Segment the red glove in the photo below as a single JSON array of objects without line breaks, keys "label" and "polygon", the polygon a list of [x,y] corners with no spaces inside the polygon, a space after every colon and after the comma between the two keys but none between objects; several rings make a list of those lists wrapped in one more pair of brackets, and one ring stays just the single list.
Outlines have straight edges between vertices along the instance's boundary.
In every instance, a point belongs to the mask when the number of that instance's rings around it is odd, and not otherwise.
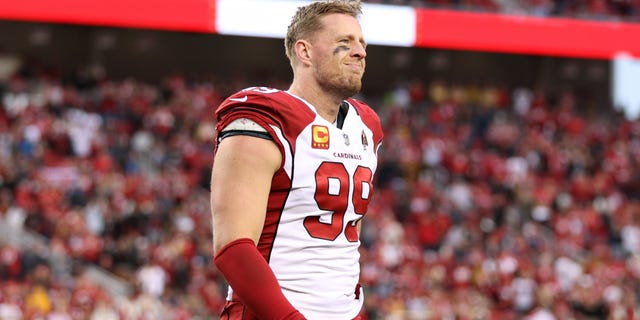
[{"label": "red glove", "polygon": [[251,239],[243,238],[231,242],[224,246],[214,257],[214,262],[232,288],[234,292],[247,307],[261,319],[270,320],[305,320],[304,316],[295,308],[289,302],[284,295],[272,270]]}]

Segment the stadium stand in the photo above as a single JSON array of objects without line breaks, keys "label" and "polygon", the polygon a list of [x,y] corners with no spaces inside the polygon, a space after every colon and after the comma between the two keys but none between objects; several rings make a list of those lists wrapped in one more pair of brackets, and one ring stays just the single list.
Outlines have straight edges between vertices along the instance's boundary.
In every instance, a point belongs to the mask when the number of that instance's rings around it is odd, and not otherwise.
[{"label": "stadium stand", "polygon": [[[363,231],[363,280],[368,292],[368,319],[446,319],[480,315],[487,319],[536,318],[551,312],[559,319],[587,317],[621,319],[638,314],[637,299],[640,276],[640,231],[638,185],[638,125],[612,112],[588,114],[578,110],[571,90],[556,97],[526,88],[478,87],[440,82],[424,83],[418,81],[389,91],[379,110],[385,124],[386,140],[374,201]],[[125,319],[141,319],[135,315],[153,311],[173,318],[204,318],[217,313],[223,301],[223,280],[211,265],[210,228],[206,185],[211,158],[212,109],[224,94],[208,83],[193,84],[178,76],[167,77],[159,87],[134,80],[80,79],[64,85],[59,78],[45,73],[17,74],[3,84],[2,133],[2,219],[13,229],[33,230],[48,240],[48,249],[22,250],[9,243],[2,244],[2,294],[0,315],[19,313],[28,318],[61,313],[60,317],[101,319],[108,314]],[[135,287],[128,295],[112,295],[84,273],[88,265],[96,265]],[[69,256],[73,269],[69,275],[50,260],[52,255]]]},{"label": "stadium stand", "polygon": [[[582,99],[575,88],[553,90],[518,84],[453,80],[426,80],[419,77],[387,84],[380,96],[365,96],[381,115],[386,136],[373,200],[362,230],[362,281],[367,295],[365,319],[640,319],[640,138],[640,122],[628,120],[605,105],[593,105]],[[69,77],[36,61],[27,61],[20,69],[0,83],[0,319],[212,319],[224,304],[225,282],[211,262],[210,218],[207,187],[212,157],[213,110],[225,95],[254,83],[253,74],[240,74],[230,82],[219,78],[195,79],[174,72],[157,83],[129,77],[110,78],[107,73],[84,70]],[[579,17],[587,2],[567,1],[514,1],[534,15],[543,4],[547,14]],[[464,5],[483,6],[481,10],[511,12],[506,1],[376,1],[386,3],[437,6],[462,10]],[[607,6],[607,18],[637,20],[637,2],[621,13]],[[607,1],[624,5],[631,1]]]}]

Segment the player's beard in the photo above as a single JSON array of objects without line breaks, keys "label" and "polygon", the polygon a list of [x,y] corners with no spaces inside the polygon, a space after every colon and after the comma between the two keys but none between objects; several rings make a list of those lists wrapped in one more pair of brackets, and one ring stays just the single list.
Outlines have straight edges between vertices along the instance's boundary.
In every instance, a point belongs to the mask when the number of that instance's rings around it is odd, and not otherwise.
[{"label": "player's beard", "polygon": [[354,96],[360,91],[362,84],[361,79],[362,75],[343,70],[339,70],[338,72],[327,72],[320,68],[316,69],[316,73],[319,85],[327,92],[330,92],[339,96],[344,99]]}]

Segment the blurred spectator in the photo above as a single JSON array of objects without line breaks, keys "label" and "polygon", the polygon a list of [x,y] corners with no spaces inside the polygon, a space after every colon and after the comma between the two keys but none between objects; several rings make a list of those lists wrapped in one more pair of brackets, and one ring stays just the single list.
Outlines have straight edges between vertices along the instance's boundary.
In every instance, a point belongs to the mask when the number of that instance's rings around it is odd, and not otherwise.
[{"label": "blurred spectator", "polygon": [[150,296],[156,298],[160,298],[163,294],[165,290],[165,286],[167,281],[167,277],[166,273],[163,268],[157,265],[152,264],[148,262],[143,265],[139,269],[137,273],[137,277],[142,293]]}]

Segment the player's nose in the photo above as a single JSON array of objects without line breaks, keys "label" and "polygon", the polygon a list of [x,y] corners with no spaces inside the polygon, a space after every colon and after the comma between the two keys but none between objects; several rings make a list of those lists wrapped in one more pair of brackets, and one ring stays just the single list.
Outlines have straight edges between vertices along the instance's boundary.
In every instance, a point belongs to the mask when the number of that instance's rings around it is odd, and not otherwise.
[{"label": "player's nose", "polygon": [[366,48],[364,44],[357,42],[355,46],[352,49],[352,56],[354,56],[363,59],[365,58],[367,54],[366,52]]}]

